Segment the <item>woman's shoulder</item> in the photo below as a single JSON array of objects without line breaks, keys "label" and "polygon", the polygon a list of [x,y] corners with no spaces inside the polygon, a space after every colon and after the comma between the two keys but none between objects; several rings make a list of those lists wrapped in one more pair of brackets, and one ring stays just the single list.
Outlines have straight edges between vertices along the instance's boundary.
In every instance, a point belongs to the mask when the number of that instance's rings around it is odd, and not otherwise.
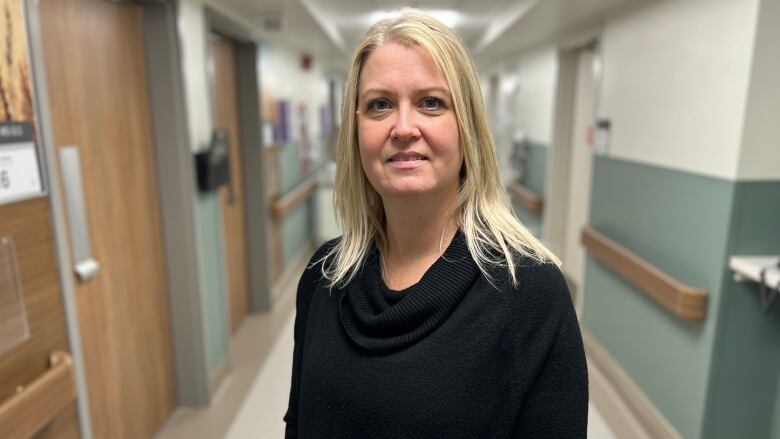
[{"label": "woman's shoulder", "polygon": [[333,249],[340,241],[342,237],[338,237],[328,241],[319,246],[308,262],[301,276],[299,287],[307,287],[315,285],[323,278],[323,264],[328,263],[328,257]]},{"label": "woman's shoulder", "polygon": [[566,280],[560,268],[554,263],[550,261],[539,261],[522,254],[515,259],[515,274],[516,284],[513,284],[507,270],[506,266],[503,267],[503,272],[500,276],[499,288],[508,296],[509,302],[525,310],[534,309],[543,314],[566,312],[573,307],[572,300]]},{"label": "woman's shoulder", "polygon": [[314,253],[312,257],[309,262],[309,266],[325,263],[325,259],[338,244],[342,240],[341,235],[339,237],[329,240],[322,244],[318,248]]}]

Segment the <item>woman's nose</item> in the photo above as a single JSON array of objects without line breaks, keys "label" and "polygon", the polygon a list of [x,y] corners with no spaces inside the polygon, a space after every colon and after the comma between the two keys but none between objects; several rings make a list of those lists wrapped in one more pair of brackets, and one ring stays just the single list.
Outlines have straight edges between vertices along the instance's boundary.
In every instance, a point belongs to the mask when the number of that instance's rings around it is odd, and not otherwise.
[{"label": "woman's nose", "polygon": [[414,112],[410,105],[400,105],[396,115],[395,122],[392,128],[391,135],[391,139],[402,141],[408,141],[416,139],[421,135]]}]

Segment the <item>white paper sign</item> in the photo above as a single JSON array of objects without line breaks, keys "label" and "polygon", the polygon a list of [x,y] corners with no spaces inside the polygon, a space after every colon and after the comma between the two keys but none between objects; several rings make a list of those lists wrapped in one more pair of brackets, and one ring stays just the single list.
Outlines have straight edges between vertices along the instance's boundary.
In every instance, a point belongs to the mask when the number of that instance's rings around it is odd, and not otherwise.
[{"label": "white paper sign", "polygon": [[0,144],[0,205],[9,202],[31,197],[41,193],[42,187],[35,144],[31,141],[27,142]]}]

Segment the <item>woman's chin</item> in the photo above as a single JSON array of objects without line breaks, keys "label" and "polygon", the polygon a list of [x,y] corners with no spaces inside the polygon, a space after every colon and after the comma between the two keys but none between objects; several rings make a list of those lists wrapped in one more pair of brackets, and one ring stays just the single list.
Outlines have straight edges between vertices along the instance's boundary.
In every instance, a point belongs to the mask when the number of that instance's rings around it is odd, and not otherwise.
[{"label": "woman's chin", "polygon": [[430,187],[430,186],[414,184],[415,185],[405,184],[406,185],[401,185],[389,187],[384,190],[383,194],[394,197],[413,196],[415,197],[429,194],[432,195],[435,193],[434,188]]}]

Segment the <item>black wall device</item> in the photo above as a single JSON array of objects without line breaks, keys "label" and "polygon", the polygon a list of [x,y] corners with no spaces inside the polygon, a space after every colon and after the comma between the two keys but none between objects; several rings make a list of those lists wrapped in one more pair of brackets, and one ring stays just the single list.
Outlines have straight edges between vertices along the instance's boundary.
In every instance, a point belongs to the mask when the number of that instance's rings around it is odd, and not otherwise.
[{"label": "black wall device", "polygon": [[198,186],[201,192],[213,191],[229,181],[229,163],[228,159],[229,143],[228,134],[226,129],[215,129],[212,134],[212,138],[209,148],[201,152],[196,153],[195,157]]}]

